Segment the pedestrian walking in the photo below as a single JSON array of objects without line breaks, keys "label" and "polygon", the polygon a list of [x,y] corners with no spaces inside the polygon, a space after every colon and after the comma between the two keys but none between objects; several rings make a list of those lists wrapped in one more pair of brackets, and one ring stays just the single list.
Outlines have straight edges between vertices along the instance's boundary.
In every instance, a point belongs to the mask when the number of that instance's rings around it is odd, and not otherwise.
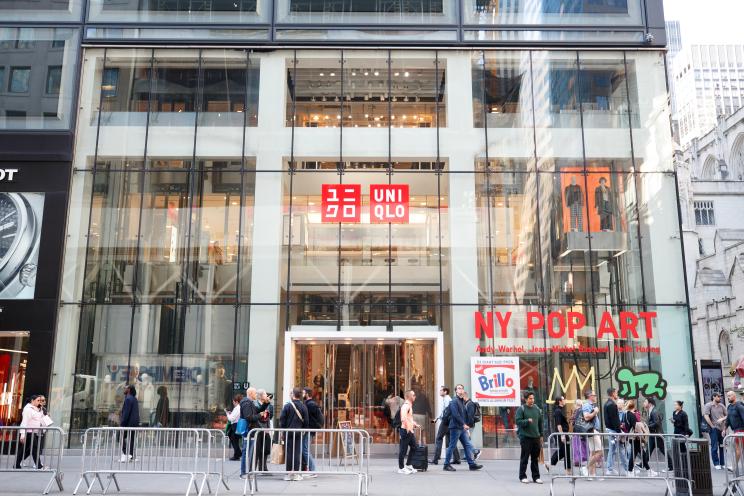
[{"label": "pedestrian walking", "polygon": [[[257,423],[257,428],[264,429],[271,428],[272,420],[274,416],[274,408],[271,402],[274,396],[261,389],[257,389],[257,401],[258,409],[261,410],[260,417]],[[271,451],[271,436],[267,433],[261,433],[256,436],[256,445],[255,450],[257,459],[255,465],[257,471],[267,471],[267,458]]]},{"label": "pedestrian walking", "polygon": [[139,412],[139,405],[136,396],[136,388],[132,385],[127,385],[124,390],[125,395],[120,418],[120,426],[126,428],[122,433],[122,454],[120,460],[123,463],[134,459],[135,453],[136,431],[132,430],[133,427],[138,427],[140,423]]},{"label": "pedestrian walking", "polygon": [[[433,458],[430,463],[436,466],[440,458],[444,440],[446,441],[445,448],[449,446],[451,441],[449,434],[449,421],[450,417],[449,406],[452,400],[449,388],[445,386],[441,386],[439,393],[442,403],[441,414],[430,422],[435,423],[439,420],[439,426],[436,434]],[[460,457],[459,450],[455,449],[453,453],[453,464],[460,464]]]},{"label": "pedestrian walking", "polygon": [[725,464],[723,440],[724,434],[726,427],[727,410],[725,406],[722,402],[721,394],[718,392],[714,392],[711,401],[704,406],[704,417],[705,421],[709,427],[710,447],[713,465],[716,470],[721,470]]},{"label": "pedestrian walking", "polygon": [[638,455],[641,459],[641,466],[649,477],[655,477],[659,474],[652,470],[649,464],[649,455],[647,447],[647,442],[649,438],[649,432],[648,428],[642,420],[641,414],[637,411],[635,401],[629,399],[626,405],[622,431],[635,435],[629,439],[629,459],[627,463],[627,477],[633,477],[636,475],[635,470],[635,460]]},{"label": "pedestrian walking", "polygon": [[542,412],[540,408],[535,405],[535,400],[534,393],[528,392],[525,396],[523,405],[518,408],[516,413],[515,420],[518,427],[518,434],[520,441],[520,449],[519,480],[523,483],[529,483],[526,473],[527,465],[529,459],[532,479],[536,484],[542,484],[539,471],[539,459],[542,448],[541,439],[543,435],[542,418]]},{"label": "pedestrian walking", "polygon": [[415,429],[421,427],[414,421],[413,414],[413,404],[416,396],[414,390],[410,390],[405,393],[405,400],[399,410],[400,418],[399,435],[400,437],[398,459],[398,474],[409,475],[416,472],[412,465],[413,458],[417,444],[415,436]]},{"label": "pedestrian walking", "polygon": [[[733,433],[744,433],[744,405],[737,400],[735,391],[729,391],[726,396],[728,400],[726,425],[730,428]],[[735,448],[736,466],[738,468],[742,449],[742,444],[738,438],[734,444]],[[729,470],[733,470],[730,459],[727,467]]]},{"label": "pedestrian walking", "polygon": [[[654,452],[658,450],[662,456],[666,457],[665,440],[659,435],[663,434],[663,420],[661,414],[656,408],[656,402],[654,398],[648,398],[644,400],[644,411],[646,412],[647,424],[650,433],[649,444],[649,457],[653,459]],[[654,459],[658,460],[658,456]]]},{"label": "pedestrian walking", "polygon": [[[325,421],[322,411],[312,396],[313,392],[312,388],[305,387],[303,391],[303,397],[304,403],[308,411],[310,429],[322,429],[324,425]],[[302,468],[303,472],[315,472],[316,468],[315,461],[310,449],[310,446],[315,436],[315,433],[309,433],[303,436],[302,445]],[[318,477],[312,473],[305,473],[303,477],[312,478]]]},{"label": "pedestrian walking", "polygon": [[583,420],[592,425],[591,435],[587,437],[587,446],[589,454],[589,459],[587,465],[587,475],[593,478],[596,474],[596,470],[603,457],[603,444],[601,436],[597,434],[600,430],[599,408],[596,404],[597,396],[595,392],[590,390],[585,393],[585,401],[582,406],[582,410]]},{"label": "pedestrian walking", "polygon": [[32,395],[29,401],[24,407],[22,411],[22,420],[20,426],[24,428],[18,431],[18,440],[20,444],[16,448],[16,452],[15,469],[21,469],[22,461],[31,456],[37,469],[43,469],[40,457],[41,443],[41,432],[38,428],[44,427],[43,419],[44,413],[41,404],[41,395]]},{"label": "pedestrian walking", "polygon": [[567,442],[567,438],[563,434],[569,432],[569,424],[565,409],[565,403],[566,401],[564,396],[557,396],[555,400],[553,412],[554,430],[560,434],[557,439],[558,449],[553,452],[551,456],[551,466],[555,467],[561,459],[564,461],[563,466],[566,474],[572,469],[571,459],[571,445]]},{"label": "pedestrian walking", "polygon": [[[292,392],[290,401],[284,406],[280,415],[280,427],[284,429],[307,429],[309,426],[309,416],[307,408],[302,401],[303,391],[301,388],[295,387]],[[285,468],[289,473],[284,480],[293,481],[299,481],[303,478],[300,472],[302,468],[302,434],[295,432],[287,433],[285,444]]]},{"label": "pedestrian walking", "polygon": [[236,461],[240,460],[242,456],[241,444],[241,436],[236,433],[237,424],[240,418],[240,404],[243,398],[242,394],[238,393],[233,396],[233,410],[225,410],[228,422],[227,432],[228,438],[233,449],[233,456],[229,459],[232,461]]},{"label": "pedestrian walking", "polygon": [[466,420],[467,412],[464,399],[465,390],[462,384],[456,385],[456,396],[449,405],[450,413],[449,427],[450,433],[450,444],[447,449],[444,467],[444,471],[455,471],[451,464],[453,452],[457,447],[458,440],[463,445],[466,459],[470,470],[480,470],[483,466],[476,463],[473,454],[473,448],[467,433],[471,429]]},{"label": "pedestrian walking", "polygon": [[[580,474],[586,476],[587,474],[587,469],[585,465],[588,461],[588,446],[586,437],[582,436],[573,436],[571,440],[571,448],[573,465],[574,467],[578,466],[580,470]],[[580,432],[575,428],[581,416],[583,422],[583,401],[580,397],[575,400],[575,408],[572,413],[570,424],[573,432]]]},{"label": "pedestrian walking", "polygon": [[621,432],[621,425],[619,411],[617,404],[618,398],[617,388],[611,387],[606,390],[608,398],[603,407],[603,411],[605,427],[606,432],[611,434],[609,437],[609,445],[607,463],[607,475],[620,475],[620,471],[614,468],[615,457],[619,455],[621,467],[628,466],[626,450],[622,449],[618,434]]},{"label": "pedestrian walking", "polygon": [[[669,420],[673,425],[675,435],[679,435],[687,437],[691,436],[693,433],[689,426],[689,421],[687,413],[683,409],[684,401],[676,400],[674,406],[674,411],[672,416]],[[671,454],[667,453],[667,458],[668,470],[672,472],[674,466]],[[687,451],[686,443],[680,443],[680,458],[682,453],[686,453]]]}]

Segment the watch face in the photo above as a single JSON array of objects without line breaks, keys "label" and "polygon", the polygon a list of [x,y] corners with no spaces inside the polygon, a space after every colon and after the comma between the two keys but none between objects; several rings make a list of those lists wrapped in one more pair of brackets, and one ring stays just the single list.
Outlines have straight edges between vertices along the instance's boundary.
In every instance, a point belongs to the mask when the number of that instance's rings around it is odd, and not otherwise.
[{"label": "watch face", "polygon": [[20,205],[13,197],[6,193],[0,193],[0,266],[2,266],[12,252],[12,248],[17,244],[20,232],[21,214]]}]

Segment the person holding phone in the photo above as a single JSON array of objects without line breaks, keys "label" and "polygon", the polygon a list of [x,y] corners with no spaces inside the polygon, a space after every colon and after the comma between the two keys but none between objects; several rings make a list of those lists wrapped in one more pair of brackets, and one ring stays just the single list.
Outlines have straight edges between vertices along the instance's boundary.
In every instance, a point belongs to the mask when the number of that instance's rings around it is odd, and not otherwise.
[{"label": "person holding phone", "polygon": [[242,453],[240,442],[240,437],[236,432],[237,424],[240,418],[240,403],[243,398],[242,394],[239,393],[234,395],[232,403],[233,403],[233,409],[231,410],[225,409],[225,411],[229,425],[227,432],[228,437],[233,450],[233,456],[229,459],[232,461],[237,461],[241,459]]}]

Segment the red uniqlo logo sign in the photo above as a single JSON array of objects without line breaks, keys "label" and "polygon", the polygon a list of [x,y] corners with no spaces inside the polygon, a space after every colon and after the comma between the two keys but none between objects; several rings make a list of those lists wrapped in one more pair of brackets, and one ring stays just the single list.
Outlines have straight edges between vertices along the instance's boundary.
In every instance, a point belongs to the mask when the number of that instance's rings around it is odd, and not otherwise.
[{"label": "red uniqlo logo sign", "polygon": [[377,185],[370,185],[370,223],[398,223],[405,224],[409,222],[409,185],[405,184],[381,184]]},{"label": "red uniqlo logo sign", "polygon": [[322,184],[322,217],[321,219],[323,223],[337,223],[341,222],[350,223],[359,223],[361,215],[361,185],[357,184]]}]

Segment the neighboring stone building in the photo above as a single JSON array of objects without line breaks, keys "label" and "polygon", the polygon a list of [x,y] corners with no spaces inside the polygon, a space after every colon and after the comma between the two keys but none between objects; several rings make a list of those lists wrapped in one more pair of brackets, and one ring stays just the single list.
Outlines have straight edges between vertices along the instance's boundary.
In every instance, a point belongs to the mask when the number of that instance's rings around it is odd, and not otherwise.
[{"label": "neighboring stone building", "polygon": [[730,375],[731,368],[744,354],[744,108],[725,118],[721,118],[715,129],[693,143],[677,157],[680,186],[680,200],[687,261],[687,274],[692,316],[692,325],[696,354],[703,375],[701,392],[704,399],[712,392],[712,383],[718,371],[722,370],[722,387],[732,387],[735,378]]}]

